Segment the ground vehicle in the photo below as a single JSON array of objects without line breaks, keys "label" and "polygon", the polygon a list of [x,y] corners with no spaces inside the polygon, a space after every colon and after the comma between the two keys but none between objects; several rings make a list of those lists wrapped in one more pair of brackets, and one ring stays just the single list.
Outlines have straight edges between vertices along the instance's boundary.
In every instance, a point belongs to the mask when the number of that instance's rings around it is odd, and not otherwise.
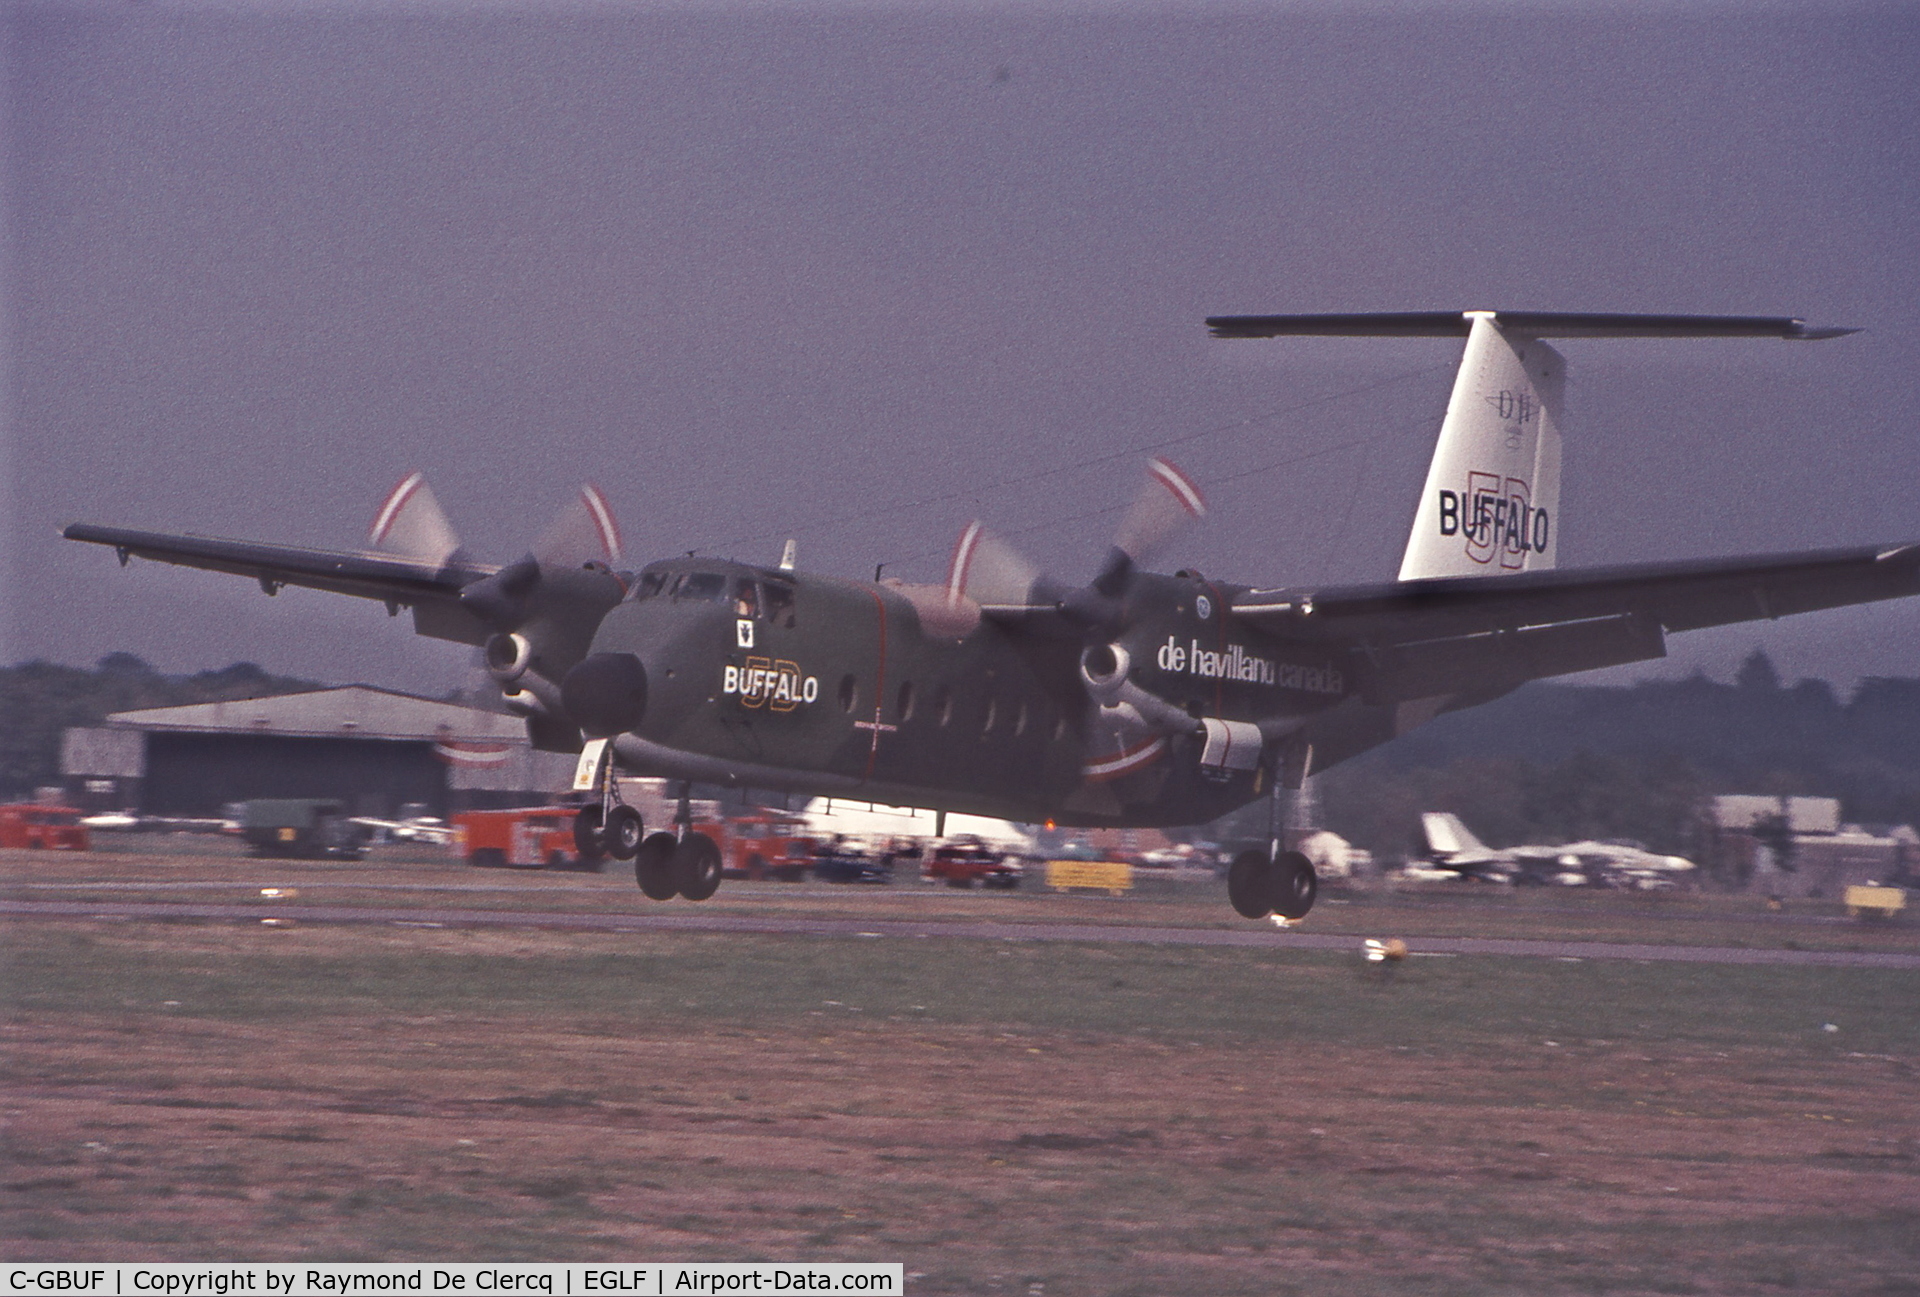
[{"label": "ground vehicle", "polygon": [[0,848],[17,848],[88,851],[91,842],[87,828],[79,822],[81,813],[76,809],[60,806],[28,803],[0,806]]},{"label": "ground vehicle", "polygon": [[241,834],[255,856],[319,859],[325,858],[357,860],[363,857],[370,830],[347,816],[343,803],[332,799],[259,799],[242,803]]},{"label": "ground vehicle", "polygon": [[772,877],[787,881],[801,881],[813,862],[814,839],[808,835],[803,817],[770,813],[740,816],[718,824],[696,823],[695,828],[714,837],[722,852],[723,876],[757,879]]},{"label": "ground vehicle", "polygon": [[974,837],[960,837],[949,841],[934,851],[924,867],[923,876],[929,882],[939,880],[954,888],[971,888],[978,882],[986,888],[1012,889],[1018,887],[1021,873],[1018,863]]},{"label": "ground vehicle", "polygon": [[814,876],[822,881],[842,883],[891,883],[893,875],[890,859],[876,856],[845,837],[816,847],[811,862]]},{"label": "ground vehicle", "polygon": [[455,839],[468,863],[480,867],[566,868],[599,869],[601,857],[582,857],[576,844],[573,828],[576,807],[545,806],[464,812],[453,816]]}]

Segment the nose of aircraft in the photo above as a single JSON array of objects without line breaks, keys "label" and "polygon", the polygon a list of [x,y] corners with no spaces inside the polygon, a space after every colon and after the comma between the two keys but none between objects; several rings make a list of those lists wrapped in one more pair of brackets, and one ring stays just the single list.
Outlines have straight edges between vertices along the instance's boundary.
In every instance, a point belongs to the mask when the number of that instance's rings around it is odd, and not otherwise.
[{"label": "nose of aircraft", "polygon": [[647,673],[639,658],[627,653],[602,653],[590,655],[569,671],[562,683],[562,703],[567,713],[589,738],[608,738],[637,728],[645,714],[648,694]]}]

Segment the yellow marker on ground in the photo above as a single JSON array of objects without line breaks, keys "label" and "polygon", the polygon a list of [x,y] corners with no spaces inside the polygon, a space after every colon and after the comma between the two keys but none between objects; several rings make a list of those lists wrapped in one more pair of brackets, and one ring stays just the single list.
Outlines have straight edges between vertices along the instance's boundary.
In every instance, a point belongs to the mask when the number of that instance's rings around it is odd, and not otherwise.
[{"label": "yellow marker on ground", "polygon": [[1132,888],[1132,867],[1124,862],[1106,861],[1052,860],[1046,862],[1046,884],[1057,891],[1076,888],[1107,891],[1117,897]]},{"label": "yellow marker on ground", "polygon": [[1850,917],[1860,917],[1864,911],[1873,911],[1881,918],[1893,918],[1905,905],[1905,892],[1902,888],[1872,885],[1849,885],[1845,890],[1843,899]]}]

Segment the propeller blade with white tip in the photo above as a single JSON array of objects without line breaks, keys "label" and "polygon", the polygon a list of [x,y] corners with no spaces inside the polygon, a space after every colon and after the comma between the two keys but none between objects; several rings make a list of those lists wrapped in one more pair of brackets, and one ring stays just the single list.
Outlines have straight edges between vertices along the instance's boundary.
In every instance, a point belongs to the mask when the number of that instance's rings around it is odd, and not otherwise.
[{"label": "propeller blade with white tip", "polygon": [[559,567],[581,567],[592,561],[616,567],[622,558],[619,529],[610,504],[598,487],[587,483],[534,545],[532,553],[541,563]]},{"label": "propeller blade with white tip", "polygon": [[415,471],[403,478],[384,499],[370,527],[368,541],[375,550],[417,560],[437,568],[445,565],[460,549],[459,539],[427,483],[422,472]]},{"label": "propeller blade with white tip", "polygon": [[1116,536],[1114,544],[1136,564],[1143,564],[1179,532],[1206,513],[1206,503],[1199,489],[1187,475],[1169,461],[1159,457],[1149,459],[1147,479]]}]

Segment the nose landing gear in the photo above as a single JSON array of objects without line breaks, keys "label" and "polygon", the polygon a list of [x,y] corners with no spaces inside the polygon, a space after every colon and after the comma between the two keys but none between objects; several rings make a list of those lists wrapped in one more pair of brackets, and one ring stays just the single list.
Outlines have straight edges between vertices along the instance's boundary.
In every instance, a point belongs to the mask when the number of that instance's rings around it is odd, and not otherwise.
[{"label": "nose landing gear", "polygon": [[603,832],[603,806],[596,804],[581,807],[574,820],[573,835],[577,856],[583,864],[597,867],[607,854]]}]

